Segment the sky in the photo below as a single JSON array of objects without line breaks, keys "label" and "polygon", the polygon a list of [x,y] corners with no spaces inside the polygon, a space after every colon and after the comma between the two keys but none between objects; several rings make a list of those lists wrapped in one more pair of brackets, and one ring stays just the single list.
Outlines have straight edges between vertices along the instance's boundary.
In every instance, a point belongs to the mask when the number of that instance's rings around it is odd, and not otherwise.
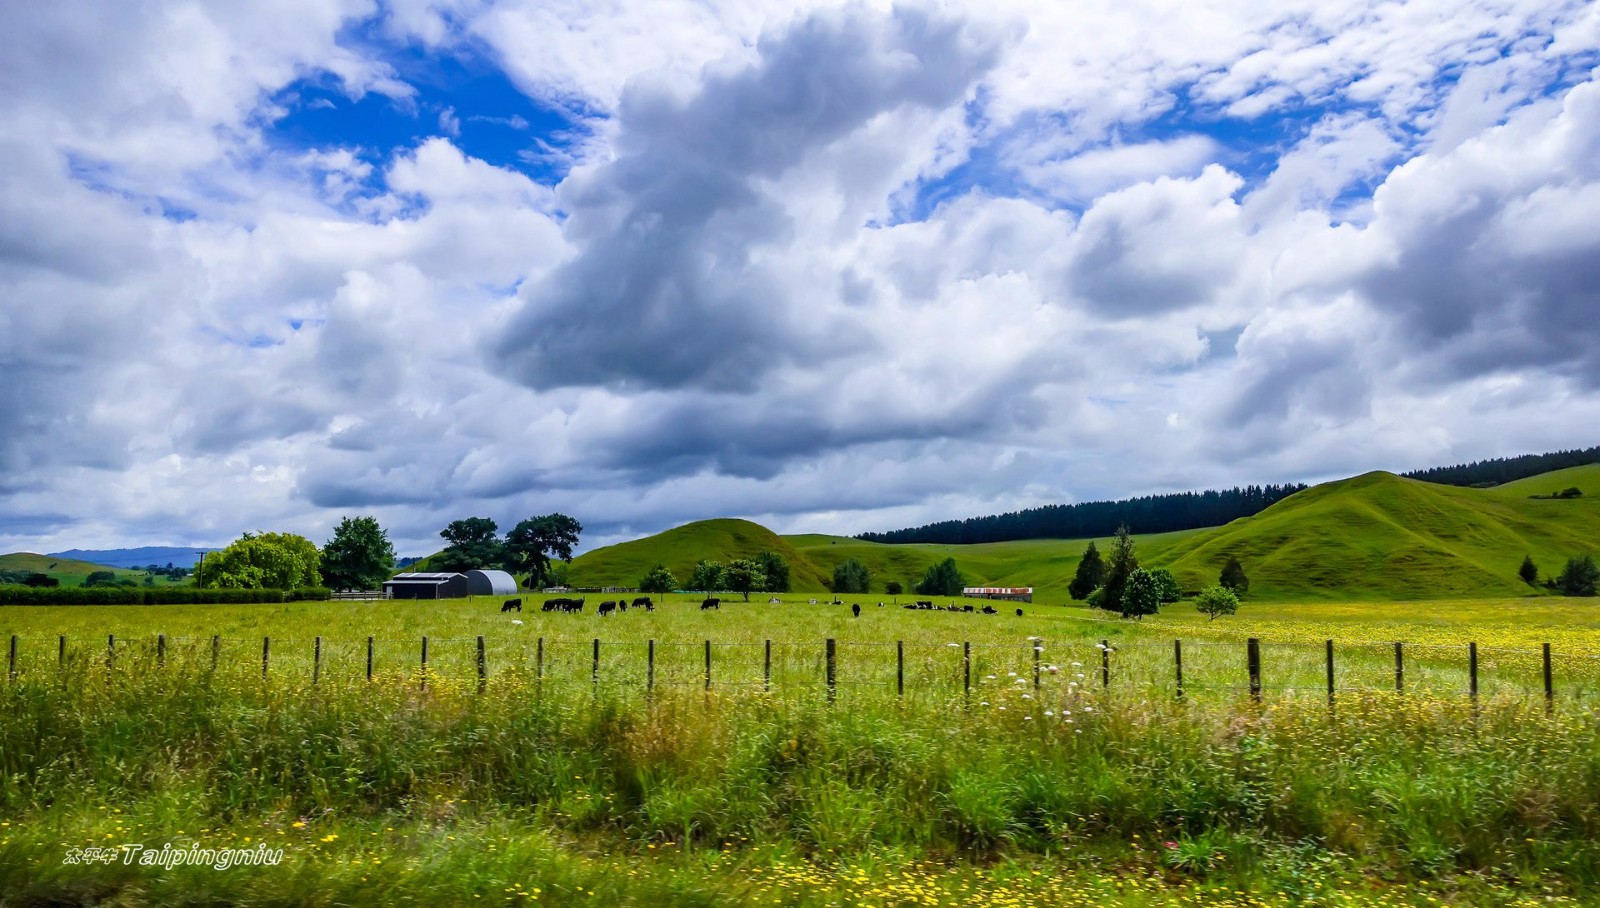
[{"label": "sky", "polygon": [[435,551],[450,520],[486,515],[502,526],[556,510],[581,520],[587,549],[706,517],[744,516],[783,532],[857,533],[1057,503],[1254,483],[1314,480],[1593,445],[1600,420],[1600,6],[1577,0],[1235,0],[931,3],[621,0],[250,0],[118,3],[62,2],[0,5],[0,552],[227,542],[250,530],[293,531],[323,543],[342,515],[376,515],[404,555]]}]

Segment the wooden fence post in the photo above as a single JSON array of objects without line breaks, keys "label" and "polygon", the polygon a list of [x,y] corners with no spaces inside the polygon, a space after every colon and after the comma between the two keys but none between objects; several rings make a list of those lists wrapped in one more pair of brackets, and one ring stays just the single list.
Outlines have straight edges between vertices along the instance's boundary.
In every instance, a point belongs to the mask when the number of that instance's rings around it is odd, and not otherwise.
[{"label": "wooden fence post", "polygon": [[322,664],[322,637],[319,635],[314,638],[314,650],[313,687],[320,685],[320,676]]},{"label": "wooden fence post", "polygon": [[369,635],[367,642],[366,659],[366,679],[369,683],[373,678],[374,659],[374,637]]},{"label": "wooden fence post", "polygon": [[1404,690],[1404,668],[1403,643],[1396,641],[1394,645],[1395,667],[1395,689],[1397,694],[1403,694]]},{"label": "wooden fence post", "polygon": [[165,634],[158,634],[157,659],[158,669],[164,669],[166,658],[166,645],[167,639]]},{"label": "wooden fence post", "polygon": [[704,640],[704,684],[705,690],[710,691],[712,683],[712,645],[710,640]]},{"label": "wooden fence post", "polygon": [[1109,689],[1110,671],[1110,647],[1108,639],[1103,639],[1101,643],[1102,655],[1102,672],[1103,688]]},{"label": "wooden fence post", "polygon": [[963,674],[964,696],[970,705],[971,677],[971,669],[972,665],[971,656],[971,646],[970,641],[963,641]]},{"label": "wooden fence post", "polygon": [[1033,680],[1033,686],[1036,692],[1041,688],[1041,663],[1043,644],[1043,639],[1032,642]]},{"label": "wooden fence post", "polygon": [[897,649],[897,696],[903,697],[904,693],[904,656],[903,641],[897,641],[896,645]]},{"label": "wooden fence post", "polygon": [[1469,696],[1472,702],[1475,717],[1477,713],[1479,694],[1478,658],[1476,642],[1469,642],[1468,647],[1469,689]]},{"label": "wooden fence post", "polygon": [[427,685],[428,657],[428,638],[425,634],[421,639],[420,683],[420,685],[424,690]]},{"label": "wooden fence post", "polygon": [[763,679],[764,691],[770,692],[771,686],[772,643],[770,639],[766,639],[764,643],[764,670]]},{"label": "wooden fence post", "polygon": [[536,683],[538,691],[542,691],[542,683],[544,672],[544,639],[542,636],[537,639],[536,660]]},{"label": "wooden fence post", "polygon": [[647,692],[653,692],[655,672],[655,639],[649,639],[647,647]]},{"label": "wooden fence post", "polygon": [[1176,698],[1181,701],[1184,695],[1183,680],[1183,671],[1181,639],[1174,639],[1174,653],[1176,688]]},{"label": "wooden fence post", "polygon": [[592,687],[597,690],[599,682],[600,652],[600,648],[601,642],[599,638],[593,638],[592,645]]},{"label": "wooden fence post", "polygon": [[1335,706],[1335,679],[1334,642],[1331,638],[1325,641],[1326,667],[1326,691],[1330,710]]},{"label": "wooden fence post", "polygon": [[219,665],[220,653],[220,635],[213,635],[212,640],[211,662],[210,671],[214,675]]},{"label": "wooden fence post", "polygon": [[826,684],[828,701],[832,704],[836,695],[836,642],[834,638],[827,638],[825,648]]},{"label": "wooden fence post", "polygon": [[114,634],[109,634],[106,660],[107,680],[109,683],[114,667],[115,643],[115,638]]},{"label": "wooden fence post", "polygon": [[1253,637],[1247,639],[1247,666],[1249,677],[1249,689],[1252,700],[1260,703],[1261,697],[1261,663],[1259,639]]},{"label": "wooden fence post", "polygon": [[1553,701],[1554,697],[1551,644],[1547,642],[1542,644],[1542,662],[1545,700],[1547,716],[1553,714]]},{"label": "wooden fence post", "polygon": [[16,665],[17,661],[18,639],[17,635],[13,634],[10,638],[8,664],[8,680],[15,683],[17,672]]},{"label": "wooden fence post", "polygon": [[264,636],[263,640],[262,661],[262,676],[263,680],[267,679],[270,653],[270,637]]},{"label": "wooden fence post", "polygon": [[58,642],[58,668],[64,670],[67,662],[66,653],[66,636],[60,634]]},{"label": "wooden fence post", "polygon": [[485,639],[483,635],[478,635],[476,640],[477,646],[477,658],[478,692],[483,693],[486,687],[487,677],[487,669]]}]

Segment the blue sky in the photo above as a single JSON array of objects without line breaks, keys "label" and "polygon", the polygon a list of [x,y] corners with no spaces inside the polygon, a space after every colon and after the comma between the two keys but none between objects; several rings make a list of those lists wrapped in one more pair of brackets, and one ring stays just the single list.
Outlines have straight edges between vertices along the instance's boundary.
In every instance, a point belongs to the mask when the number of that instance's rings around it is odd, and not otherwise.
[{"label": "blue sky", "polygon": [[0,229],[0,419],[0,550],[225,543],[247,529],[290,530],[321,540],[345,514],[377,514],[406,552],[426,552],[449,520],[481,514],[505,524],[558,509],[583,521],[587,547],[710,516],[749,516],[782,531],[860,532],[1066,501],[1245,483],[1304,481],[1590,444],[1600,385],[1600,265],[1600,12],[1567,0],[1233,3],[1084,7],[1002,0],[982,4],[573,2],[559,0],[287,0],[207,8],[165,3],[91,10],[73,3],[7,8],[0,21],[18,48],[0,86],[4,222]]}]

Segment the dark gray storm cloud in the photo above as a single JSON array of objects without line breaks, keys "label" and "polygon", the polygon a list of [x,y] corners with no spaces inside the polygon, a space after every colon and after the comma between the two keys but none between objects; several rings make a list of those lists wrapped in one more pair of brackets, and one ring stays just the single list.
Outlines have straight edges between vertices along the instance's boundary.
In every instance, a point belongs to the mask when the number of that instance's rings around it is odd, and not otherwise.
[{"label": "dark gray storm cloud", "polygon": [[1392,252],[1363,276],[1360,286],[1376,308],[1400,318],[1413,350],[1428,357],[1417,377],[1439,382],[1530,367],[1572,376],[1590,388],[1600,387],[1600,128],[1600,84],[1589,82],[1571,90],[1554,120],[1513,121],[1438,158],[1422,158],[1397,171],[1376,195],[1379,234],[1392,245]]},{"label": "dark gray storm cloud", "polygon": [[757,44],[758,61],[737,70],[710,72],[692,95],[682,99],[641,79],[629,84],[617,112],[616,158],[564,184],[560,200],[570,214],[566,236],[580,251],[576,258],[526,293],[526,304],[495,348],[499,361],[529,387],[608,386],[626,390],[695,387],[749,392],[769,368],[799,359],[820,360],[848,350],[852,340],[834,331],[827,300],[807,300],[804,293],[824,288],[792,288],[760,261],[760,252],[791,238],[790,215],[762,183],[779,177],[813,153],[851,134],[882,114],[908,106],[938,109],[957,103],[998,57],[995,44],[971,32],[964,22],[902,9],[887,18],[855,9],[814,15]]}]

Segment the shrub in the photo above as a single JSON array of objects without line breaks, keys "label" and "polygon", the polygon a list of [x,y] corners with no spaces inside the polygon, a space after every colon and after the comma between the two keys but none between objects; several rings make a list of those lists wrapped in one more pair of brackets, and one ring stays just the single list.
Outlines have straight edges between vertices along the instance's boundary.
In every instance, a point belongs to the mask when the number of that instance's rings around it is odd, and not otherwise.
[{"label": "shrub", "polygon": [[1152,572],[1137,568],[1128,577],[1123,590],[1120,605],[1121,615],[1125,618],[1141,618],[1145,615],[1157,614],[1161,603],[1159,583]]},{"label": "shrub", "polygon": [[1242,598],[1248,593],[1249,581],[1239,560],[1236,556],[1230,556],[1219,577],[1219,584]]},{"label": "shrub", "polygon": [[1209,620],[1213,620],[1218,616],[1236,614],[1240,603],[1236,594],[1228,588],[1218,585],[1209,588],[1200,593],[1196,601],[1197,610],[1207,615]]},{"label": "shrub", "polygon": [[1595,596],[1597,592],[1597,583],[1600,583],[1600,571],[1592,556],[1585,555],[1580,558],[1569,559],[1557,581],[1557,585],[1564,596]]}]

